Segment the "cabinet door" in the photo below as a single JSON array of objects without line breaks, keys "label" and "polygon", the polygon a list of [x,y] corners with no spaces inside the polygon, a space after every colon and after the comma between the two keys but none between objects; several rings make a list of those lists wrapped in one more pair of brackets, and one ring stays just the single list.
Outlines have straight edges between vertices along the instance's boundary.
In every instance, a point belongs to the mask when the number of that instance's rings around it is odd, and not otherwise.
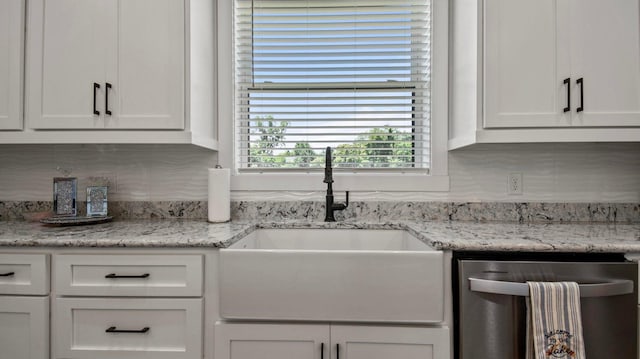
[{"label": "cabinet door", "polygon": [[[600,0],[571,0],[572,47],[571,62],[573,76],[572,82],[575,105],[572,109],[573,114],[572,125],[577,126],[640,126],[640,0],[617,0],[613,2]],[[582,85],[584,111],[576,112],[581,103],[580,94]],[[581,86],[574,81],[579,78],[585,79]]]},{"label": "cabinet door", "polygon": [[21,114],[22,102],[22,72],[23,16],[24,0],[0,0],[0,130],[9,130],[22,129],[22,118]]},{"label": "cabinet door", "polygon": [[[32,0],[29,6],[28,72],[27,77],[27,119],[30,127],[37,129],[87,129],[104,127],[103,109],[105,58],[115,49],[109,48],[107,35],[110,31],[108,27],[115,23],[115,19],[108,19],[114,12],[109,5],[110,1],[94,0]],[[100,115],[94,115],[94,103],[96,108]],[[94,89],[94,83],[100,85],[100,89]]]},{"label": "cabinet door", "polygon": [[0,358],[23,359],[45,359],[49,358],[49,316],[48,312],[49,304],[49,297],[20,297],[0,296]]},{"label": "cabinet door", "polygon": [[112,0],[118,3],[117,51],[113,53],[117,62],[112,63],[107,74],[107,81],[113,86],[109,91],[109,105],[112,116],[105,116],[105,126],[109,128],[132,129],[183,129],[184,125],[185,33],[185,0]]},{"label": "cabinet door", "polygon": [[564,22],[557,20],[566,16],[568,9],[565,2],[556,0],[485,0],[484,8],[484,127],[542,127],[569,126],[570,114],[563,111],[567,104],[567,92],[563,80],[571,75],[568,62],[568,40]]},{"label": "cabinet door", "polygon": [[448,328],[427,328],[393,327],[351,326],[335,325],[331,327],[332,353],[331,358],[352,359],[393,359],[397,358],[408,359],[450,359],[450,341]]},{"label": "cabinet door", "polygon": [[279,358],[314,359],[329,358],[330,345],[329,325],[300,325],[294,324],[290,325],[270,324],[239,324],[217,323],[215,330],[215,359],[252,359]]}]

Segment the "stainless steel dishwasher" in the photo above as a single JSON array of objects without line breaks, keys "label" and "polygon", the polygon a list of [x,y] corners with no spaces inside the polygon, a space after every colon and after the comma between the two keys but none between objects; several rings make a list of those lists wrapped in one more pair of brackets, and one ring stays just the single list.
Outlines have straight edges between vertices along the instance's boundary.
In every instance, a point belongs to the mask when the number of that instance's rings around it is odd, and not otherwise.
[{"label": "stainless steel dishwasher", "polygon": [[586,355],[587,359],[637,359],[638,321],[637,263],[626,261],[623,255],[615,254],[592,255],[580,254],[522,254],[510,255],[503,253],[455,253],[453,267],[454,278],[455,336],[455,359],[524,359],[526,347],[526,308],[525,299],[528,295],[527,281],[574,281],[580,284],[582,321]]}]

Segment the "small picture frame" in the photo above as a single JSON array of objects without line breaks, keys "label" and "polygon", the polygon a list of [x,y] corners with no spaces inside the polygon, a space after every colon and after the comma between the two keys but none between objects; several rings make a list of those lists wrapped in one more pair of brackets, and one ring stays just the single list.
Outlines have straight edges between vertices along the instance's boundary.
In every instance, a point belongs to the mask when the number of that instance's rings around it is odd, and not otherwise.
[{"label": "small picture frame", "polygon": [[106,186],[89,186],[86,190],[87,217],[91,217],[102,216],[107,216],[108,208],[108,203],[107,199],[108,187]]},{"label": "small picture frame", "polygon": [[55,177],[53,180],[53,211],[55,216],[77,216],[77,179],[69,177]]}]

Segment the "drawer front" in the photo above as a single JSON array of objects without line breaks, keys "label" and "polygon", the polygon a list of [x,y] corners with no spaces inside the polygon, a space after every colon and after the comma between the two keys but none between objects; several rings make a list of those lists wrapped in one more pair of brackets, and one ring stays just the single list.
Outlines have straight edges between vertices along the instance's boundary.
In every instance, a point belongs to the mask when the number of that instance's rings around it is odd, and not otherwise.
[{"label": "drawer front", "polygon": [[0,294],[40,295],[47,295],[49,292],[49,256],[45,254],[0,254]]},{"label": "drawer front", "polygon": [[168,359],[198,359],[202,357],[202,299],[136,299],[120,298],[116,299],[88,298],[56,298],[54,306],[56,329],[52,334],[52,339],[55,346],[54,351],[56,358],[79,359],[89,358],[98,359],[137,359],[141,358]]},{"label": "drawer front", "polygon": [[201,255],[84,255],[70,254],[54,256],[54,279],[55,289],[58,295],[99,296],[146,296],[198,297],[202,295],[203,277],[203,259]]}]

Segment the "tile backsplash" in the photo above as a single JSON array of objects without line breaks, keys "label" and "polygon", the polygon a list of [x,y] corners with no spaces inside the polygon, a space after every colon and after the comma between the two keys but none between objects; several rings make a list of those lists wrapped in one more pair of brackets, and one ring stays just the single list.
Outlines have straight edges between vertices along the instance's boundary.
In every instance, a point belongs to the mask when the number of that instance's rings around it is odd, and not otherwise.
[{"label": "tile backsplash", "polygon": [[[567,143],[563,144],[521,144],[487,145],[449,152],[450,191],[444,192],[358,192],[357,188],[340,188],[340,183],[335,183],[334,191],[351,190],[352,203],[346,211],[335,213],[339,220],[389,221],[394,220],[468,220],[551,221],[557,222],[576,221],[639,222],[640,180],[640,143]],[[78,178],[79,203],[80,215],[86,209],[83,194],[88,185],[109,185],[109,213],[118,218],[180,218],[207,219],[207,169],[217,164],[217,153],[192,146],[180,145],[0,145],[0,220],[25,218],[25,214],[51,211],[52,179],[65,174]],[[318,221],[324,219],[324,184],[318,181],[318,191],[309,192],[273,191],[269,192],[231,191],[232,219],[237,220],[278,220],[297,219]],[[523,195],[508,195],[507,181],[509,173],[523,173]]]},{"label": "tile backsplash", "polygon": [[[585,143],[579,144],[529,144],[487,145],[449,152],[450,191],[445,192],[358,192],[358,188],[342,188],[338,180],[333,186],[336,191],[350,190],[353,201],[375,201],[388,202],[411,201],[438,202],[482,202],[607,203],[640,203],[640,143]],[[81,192],[89,185],[109,185],[109,201],[207,201],[207,169],[217,164],[217,153],[193,146],[179,145],[0,145],[0,201],[47,201],[52,199],[52,178],[64,175],[63,171],[70,171],[69,176],[78,178],[78,188]],[[317,192],[282,192],[231,191],[231,201],[323,201],[325,185],[317,180]],[[522,173],[524,192],[520,195],[509,195],[506,190],[509,173]]]}]

